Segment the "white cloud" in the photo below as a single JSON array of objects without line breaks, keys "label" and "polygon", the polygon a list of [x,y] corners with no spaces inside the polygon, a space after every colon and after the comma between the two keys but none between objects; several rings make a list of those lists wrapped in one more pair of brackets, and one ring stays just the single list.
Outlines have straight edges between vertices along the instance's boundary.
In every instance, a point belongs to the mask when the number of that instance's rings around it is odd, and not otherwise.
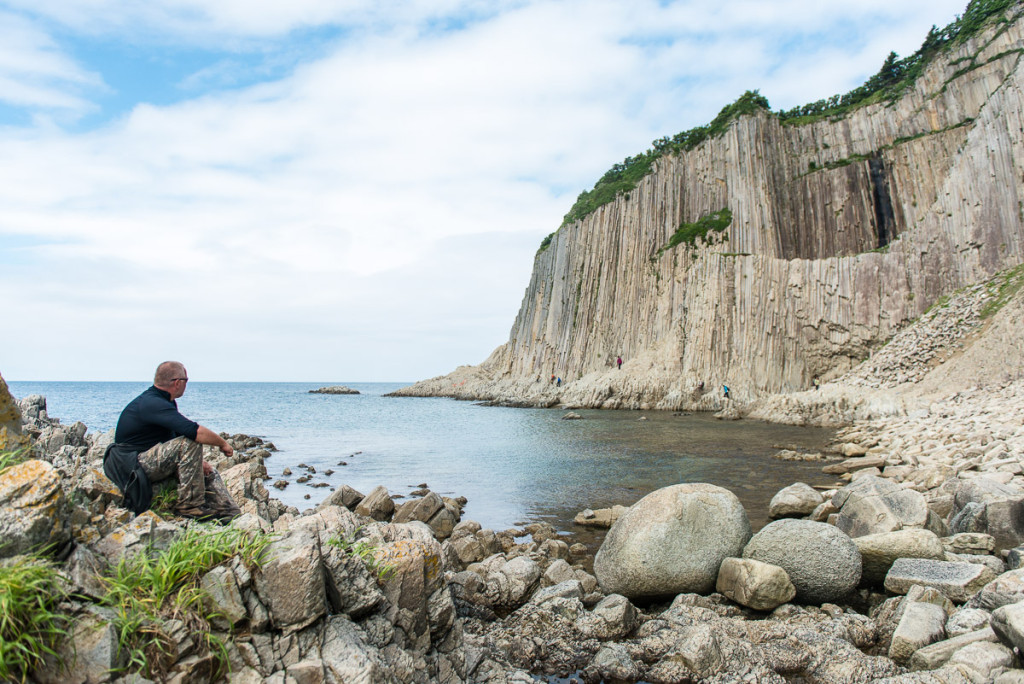
[{"label": "white cloud", "polygon": [[0,103],[21,107],[38,107],[82,113],[92,107],[78,92],[85,87],[102,87],[102,80],[98,75],[80,67],[75,61],[62,53],[56,43],[40,28],[23,18],[0,9]]},{"label": "white cloud", "polygon": [[[242,89],[211,91],[172,106],[137,105],[127,114],[90,131],[62,130],[54,125],[0,130],[0,254],[10,244],[0,282],[14,320],[32,320],[32,335],[0,337],[0,372],[12,379],[119,379],[148,374],[155,359],[182,358],[195,376],[207,379],[412,380],[480,361],[508,336],[540,238],[555,229],[577,194],[617,160],[643,150],[657,137],[702,124],[748,88],[759,88],[778,107],[799,104],[857,86],[904,34],[915,48],[930,24],[949,21],[933,4],[868,2],[854,9],[833,3],[776,2],[674,3],[580,0],[504,3],[221,3],[19,0],[21,45],[30,45],[26,67],[0,66],[0,79],[19,73],[48,73],[57,85],[22,102],[27,108],[86,108],[83,88],[102,88],[102,78],[60,51],[42,28],[51,24],[131,42],[145,32],[160,32],[165,40],[257,40],[297,27],[331,23],[348,28],[323,56],[300,65],[285,77]],[[228,81],[235,65],[229,60],[204,66],[185,87]],[[866,18],[890,17],[879,38],[869,38]]]}]

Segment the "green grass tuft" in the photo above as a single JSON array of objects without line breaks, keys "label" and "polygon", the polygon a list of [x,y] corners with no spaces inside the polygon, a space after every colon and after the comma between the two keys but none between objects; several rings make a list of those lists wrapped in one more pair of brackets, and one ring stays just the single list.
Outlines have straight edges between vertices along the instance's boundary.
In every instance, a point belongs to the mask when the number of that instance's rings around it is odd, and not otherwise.
[{"label": "green grass tuft", "polygon": [[199,583],[205,572],[238,555],[248,567],[261,566],[272,537],[265,535],[252,535],[234,528],[215,529],[205,525],[194,524],[184,531],[165,551],[155,554],[139,553],[121,560],[104,580],[108,591],[103,601],[117,613],[113,623],[119,635],[119,648],[126,656],[126,671],[140,671],[147,676],[156,676],[162,673],[170,663],[173,645],[162,629],[163,620],[169,618],[181,619],[193,633],[201,635],[205,651],[215,653],[221,669],[227,665],[225,643],[209,631],[209,621],[217,616],[205,607]]},{"label": "green grass tuft", "polygon": [[29,460],[31,456],[31,450],[26,447],[13,450],[0,452],[0,475],[9,468]]},{"label": "green grass tuft", "polygon": [[42,664],[45,656],[51,656],[61,665],[60,659],[55,649],[58,642],[69,626],[67,619],[56,611],[56,605],[65,593],[65,581],[51,562],[33,556],[19,556],[0,564],[0,682],[27,682],[31,672]]}]

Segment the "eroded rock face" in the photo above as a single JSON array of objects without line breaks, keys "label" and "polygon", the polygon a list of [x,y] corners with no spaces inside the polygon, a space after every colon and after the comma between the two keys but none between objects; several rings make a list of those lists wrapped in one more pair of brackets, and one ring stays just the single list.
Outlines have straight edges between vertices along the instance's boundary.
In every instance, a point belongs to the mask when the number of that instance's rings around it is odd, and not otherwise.
[{"label": "eroded rock face", "polygon": [[0,375],[0,452],[7,451],[12,451],[28,445],[28,437],[22,434],[22,417],[17,403],[11,395],[5,382]]},{"label": "eroded rock face", "polygon": [[723,488],[706,484],[679,484],[652,492],[632,506],[611,528],[595,558],[594,569],[602,588],[609,593],[618,593],[630,598],[671,595],[683,592],[706,592],[713,589],[721,563],[727,557],[738,556],[752,531],[746,513],[736,496]]},{"label": "eroded rock face", "polygon": [[857,587],[862,573],[861,557],[856,545],[846,534],[831,525],[806,520],[784,519],[769,524],[754,536],[744,549],[742,556],[778,566],[785,570],[796,588],[798,601],[818,604],[841,601]]},{"label": "eroded rock face", "polygon": [[62,488],[60,476],[50,464],[39,460],[30,460],[9,468],[0,475],[0,558],[41,551],[56,554],[63,552],[71,536],[70,527],[70,507]]}]

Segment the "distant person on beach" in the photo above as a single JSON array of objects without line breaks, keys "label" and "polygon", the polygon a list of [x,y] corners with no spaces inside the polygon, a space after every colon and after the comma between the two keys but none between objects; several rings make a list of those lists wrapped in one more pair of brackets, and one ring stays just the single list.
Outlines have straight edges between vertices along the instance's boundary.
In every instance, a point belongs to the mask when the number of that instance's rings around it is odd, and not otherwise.
[{"label": "distant person on beach", "polygon": [[704,392],[705,385],[704,381],[701,381],[698,386],[698,391],[702,393]]},{"label": "distant person on beach", "polygon": [[816,390],[820,389],[820,382],[819,377],[815,376],[812,381],[813,388]]},{"label": "distant person on beach", "polygon": [[723,393],[724,399],[729,399],[730,397],[730,390],[728,386],[727,385],[723,385]]},{"label": "distant person on beach", "polygon": [[556,384],[556,386],[560,387],[562,380],[560,377],[557,377]]},{"label": "distant person on beach", "polygon": [[231,497],[219,474],[211,465],[203,460],[203,445],[217,446],[227,457],[234,453],[230,444],[216,433],[183,416],[178,410],[176,400],[185,393],[189,374],[180,362],[169,361],[158,365],[152,386],[130,402],[121,413],[115,431],[115,442],[104,455],[104,471],[121,489],[127,507],[137,514],[148,509],[152,499],[152,484],[174,477],[178,480],[176,514],[202,520],[229,520],[239,515],[240,510]]},{"label": "distant person on beach", "polygon": [[617,358],[617,365],[619,370],[621,370],[622,360],[621,356],[620,356],[618,357]]}]

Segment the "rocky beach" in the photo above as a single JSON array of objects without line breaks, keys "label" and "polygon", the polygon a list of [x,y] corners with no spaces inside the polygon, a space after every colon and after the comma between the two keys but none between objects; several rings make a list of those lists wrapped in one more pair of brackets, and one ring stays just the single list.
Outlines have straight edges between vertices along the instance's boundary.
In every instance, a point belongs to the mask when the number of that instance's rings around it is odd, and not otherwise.
[{"label": "rocky beach", "polygon": [[[612,526],[596,558],[546,524],[492,531],[462,517],[462,502],[426,490],[403,502],[381,487],[364,494],[342,485],[315,509],[302,513],[268,496],[264,463],[274,446],[243,434],[228,437],[238,451],[231,459],[207,450],[244,513],[227,528],[183,520],[160,510],[132,516],[102,472],[101,455],[111,437],[48,417],[42,396],[14,401],[3,387],[3,450],[29,445],[32,457],[0,471],[0,554],[4,568],[43,563],[56,569],[51,607],[65,627],[52,642],[53,654],[10,676],[38,682],[521,682],[570,677],[587,682],[1024,682],[1019,652],[1024,643],[1024,390],[1016,332],[1022,321],[1024,293],[998,287],[1006,279],[960,291],[844,376],[813,390],[774,397],[737,412],[772,411],[776,419],[834,424],[846,419],[822,465],[837,483],[825,492],[797,482],[777,493],[771,504],[772,522],[754,535],[735,495],[713,485],[668,483],[627,509],[581,512],[580,523]],[[131,659],[107,579],[125,558],[169,554],[181,538],[218,535],[226,529],[266,541],[266,553],[257,561],[230,554],[190,580],[202,590],[202,607],[185,612],[167,603],[147,619],[147,631],[159,637],[141,659]],[[955,376],[972,382],[954,391],[940,391]],[[1001,292],[1006,296],[982,318],[966,312],[983,310]],[[815,454],[779,453],[780,458],[820,458]]]}]

